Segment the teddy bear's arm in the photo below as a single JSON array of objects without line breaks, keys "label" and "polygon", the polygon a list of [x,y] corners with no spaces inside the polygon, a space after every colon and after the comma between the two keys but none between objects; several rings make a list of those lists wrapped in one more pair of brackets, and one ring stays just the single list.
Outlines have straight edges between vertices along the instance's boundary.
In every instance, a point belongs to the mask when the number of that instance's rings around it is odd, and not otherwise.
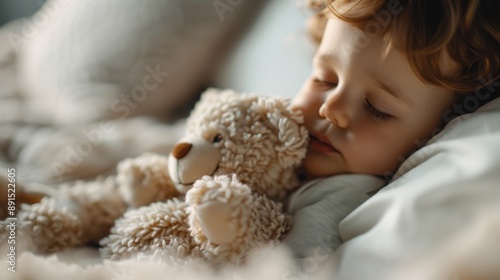
[{"label": "teddy bear's arm", "polygon": [[147,205],[153,202],[166,200],[180,195],[172,182],[168,173],[168,157],[157,154],[145,153],[136,158],[126,159],[120,162],[117,169],[117,182],[119,186],[118,190],[121,196],[129,206],[136,207]]},{"label": "teddy bear's arm", "polygon": [[189,206],[188,210],[190,215],[189,220],[191,233],[196,241],[206,250],[206,256],[214,263],[221,263],[228,262],[237,263],[242,261],[250,250],[259,244],[279,241],[290,226],[290,219],[283,212],[281,203],[277,203],[266,196],[253,193],[250,187],[240,182],[235,175],[231,176],[222,175],[213,177],[206,176],[196,182],[193,187],[186,195],[186,201]]}]

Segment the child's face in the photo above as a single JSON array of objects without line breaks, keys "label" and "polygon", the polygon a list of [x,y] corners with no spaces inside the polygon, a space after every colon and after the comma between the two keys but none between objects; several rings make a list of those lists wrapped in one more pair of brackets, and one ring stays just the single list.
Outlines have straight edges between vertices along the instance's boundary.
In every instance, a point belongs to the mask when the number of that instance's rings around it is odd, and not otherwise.
[{"label": "child's face", "polygon": [[444,89],[427,86],[414,74],[404,53],[392,47],[384,58],[383,53],[385,49],[382,37],[365,35],[370,41],[361,43],[359,35],[362,31],[337,19],[329,19],[322,42],[315,56],[313,73],[292,103],[292,109],[300,109],[304,112],[305,124],[312,136],[305,161],[305,168],[309,175],[314,177],[327,176],[342,173],[359,173],[379,175],[394,171],[402,160],[410,154],[415,148],[419,148],[441,122],[443,111],[453,104],[454,97],[453,93]]}]

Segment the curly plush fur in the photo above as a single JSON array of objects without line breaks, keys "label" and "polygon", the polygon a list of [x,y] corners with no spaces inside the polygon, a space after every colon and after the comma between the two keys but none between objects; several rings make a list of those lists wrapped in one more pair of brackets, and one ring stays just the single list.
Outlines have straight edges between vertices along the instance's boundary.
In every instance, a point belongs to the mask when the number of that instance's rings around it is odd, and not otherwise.
[{"label": "curly plush fur", "polygon": [[170,256],[174,260],[204,259],[214,264],[243,262],[250,249],[262,243],[278,242],[291,225],[289,217],[283,212],[280,201],[299,184],[294,170],[305,156],[307,141],[307,131],[302,125],[302,114],[289,110],[289,100],[210,89],[204,93],[187,121],[186,135],[174,148],[169,157],[145,153],[138,158],[125,160],[119,164],[116,176],[89,182],[83,182],[61,188],[61,195],[57,197],[46,197],[40,203],[24,207],[20,212],[19,217],[23,234],[31,237],[38,251],[51,251],[100,241],[102,255],[115,259],[149,253],[155,254],[159,252]]}]

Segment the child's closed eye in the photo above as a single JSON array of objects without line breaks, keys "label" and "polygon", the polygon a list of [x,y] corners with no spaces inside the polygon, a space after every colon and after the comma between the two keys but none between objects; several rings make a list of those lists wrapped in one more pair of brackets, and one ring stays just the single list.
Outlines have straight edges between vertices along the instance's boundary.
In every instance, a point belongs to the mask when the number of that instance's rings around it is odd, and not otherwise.
[{"label": "child's closed eye", "polygon": [[365,108],[368,112],[369,113],[376,118],[384,121],[393,118],[393,116],[379,110],[371,104],[369,100],[367,99],[365,99],[364,106]]},{"label": "child's closed eye", "polygon": [[329,81],[322,79],[314,77],[315,78],[312,78],[313,83],[317,85],[325,87],[332,88],[336,86],[337,86],[337,82]]}]

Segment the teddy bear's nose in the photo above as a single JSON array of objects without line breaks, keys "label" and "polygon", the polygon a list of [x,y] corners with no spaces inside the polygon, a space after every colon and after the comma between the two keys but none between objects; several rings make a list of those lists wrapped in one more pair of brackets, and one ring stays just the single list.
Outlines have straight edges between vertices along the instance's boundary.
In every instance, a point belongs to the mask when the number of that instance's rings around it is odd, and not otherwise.
[{"label": "teddy bear's nose", "polygon": [[175,145],[171,153],[176,159],[181,159],[185,156],[187,155],[187,154],[190,150],[192,146],[192,144],[188,143],[180,143],[176,145]]}]

